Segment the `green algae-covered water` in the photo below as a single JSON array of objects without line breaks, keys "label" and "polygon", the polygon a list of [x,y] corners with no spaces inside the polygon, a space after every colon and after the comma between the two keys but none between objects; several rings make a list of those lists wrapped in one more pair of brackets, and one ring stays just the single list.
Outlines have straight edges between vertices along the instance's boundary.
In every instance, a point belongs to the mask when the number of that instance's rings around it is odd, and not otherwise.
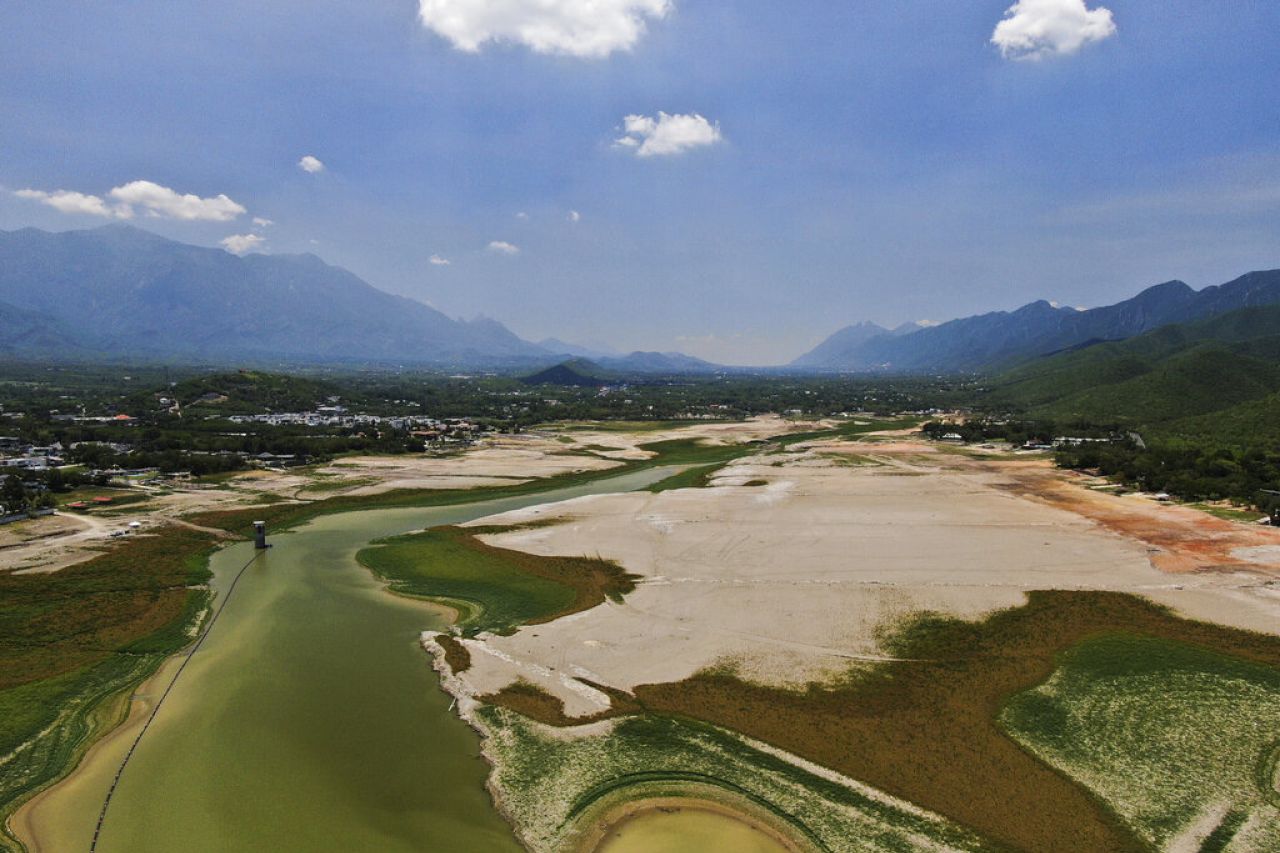
[{"label": "green algae-covered water", "polygon": [[599,853],[789,853],[790,849],[758,828],[721,813],[693,808],[682,808],[674,810],[651,810],[630,818],[612,830],[598,848]]},{"label": "green algae-covered water", "polygon": [[[669,476],[672,468],[657,468],[538,495],[450,507],[382,510],[325,516],[292,532],[272,536],[274,547],[248,568],[205,644],[194,656],[131,760],[113,799],[97,849],[103,853],[229,853],[233,851],[445,851],[497,853],[520,850],[508,826],[496,812],[483,785],[487,771],[476,735],[453,715],[417,639],[422,630],[443,626],[442,614],[429,605],[391,596],[355,560],[355,553],[371,540],[433,525],[457,523],[522,506],[591,494],[635,489]],[[104,795],[135,730],[123,732],[94,749],[74,776],[41,797],[22,822],[38,851],[87,851]],[[219,597],[253,551],[247,543],[224,548],[211,558]],[[172,665],[146,688],[158,695],[175,669]]]}]

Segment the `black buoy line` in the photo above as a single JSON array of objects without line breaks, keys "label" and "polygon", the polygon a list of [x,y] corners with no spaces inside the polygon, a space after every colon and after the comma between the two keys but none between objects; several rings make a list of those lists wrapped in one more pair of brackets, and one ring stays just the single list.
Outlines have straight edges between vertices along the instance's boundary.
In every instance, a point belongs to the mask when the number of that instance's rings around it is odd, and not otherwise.
[{"label": "black buoy line", "polygon": [[215,623],[229,602],[238,582],[247,569],[260,557],[265,553],[264,546],[259,545],[250,559],[239,569],[228,588],[225,595],[201,633],[192,646],[172,679],[164,690],[144,724],[121,761],[104,800],[89,848],[89,853],[96,853],[100,835],[114,794],[126,768],[144,736],[160,710],[163,704],[183,673],[187,665],[209,635]]}]

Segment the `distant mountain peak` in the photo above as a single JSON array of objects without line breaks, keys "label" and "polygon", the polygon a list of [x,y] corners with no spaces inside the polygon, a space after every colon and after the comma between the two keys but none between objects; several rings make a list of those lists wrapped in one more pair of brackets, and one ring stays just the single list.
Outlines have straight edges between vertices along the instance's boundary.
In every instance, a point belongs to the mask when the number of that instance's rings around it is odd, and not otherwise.
[{"label": "distant mountain peak", "polygon": [[547,337],[537,342],[538,346],[552,354],[573,356],[594,359],[616,357],[621,354],[605,345],[583,345],[567,342],[555,337]]},{"label": "distant mountain peak", "polygon": [[601,367],[586,359],[570,359],[530,375],[521,377],[520,382],[529,386],[552,385],[572,387],[597,387],[608,384]]},{"label": "distant mountain peak", "polygon": [[313,254],[235,256],[222,250],[180,243],[120,222],[92,229],[54,233],[32,229],[0,233],[0,301],[45,317],[66,331],[68,350],[131,358],[221,360],[261,359],[324,362],[384,362],[450,365],[532,363],[546,354],[496,322],[458,323],[422,302],[381,291],[345,269],[327,264]]},{"label": "distant mountain peak", "polygon": [[997,311],[958,319],[900,334],[864,337],[861,324],[844,328],[792,363],[795,367],[845,370],[887,370],[907,372],[988,370],[1013,364],[1048,353],[1075,348],[1087,342],[1125,339],[1165,325],[1207,318],[1245,306],[1280,303],[1280,270],[1249,273],[1225,284],[1196,291],[1178,279],[1160,283],[1116,304],[1083,310],[1038,300],[1011,311]]},{"label": "distant mountain peak", "polygon": [[813,349],[791,362],[791,366],[802,367],[821,367],[828,362],[840,360],[870,341],[893,334],[887,329],[873,322],[861,321],[842,328],[834,333]]}]

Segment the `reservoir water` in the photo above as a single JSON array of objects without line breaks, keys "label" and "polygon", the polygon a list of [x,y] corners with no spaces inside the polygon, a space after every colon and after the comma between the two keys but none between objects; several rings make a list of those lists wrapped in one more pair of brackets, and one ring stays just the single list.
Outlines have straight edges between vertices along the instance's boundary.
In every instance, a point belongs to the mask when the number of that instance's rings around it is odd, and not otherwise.
[{"label": "reservoir water", "polygon": [[790,853],[791,848],[755,826],[719,812],[695,808],[682,808],[673,810],[651,810],[632,817],[611,830],[607,838],[598,848],[598,853]]},{"label": "reservoir water", "polygon": [[[354,556],[370,540],[435,525],[457,523],[520,507],[590,494],[634,490],[673,474],[675,468],[656,468],[536,495],[448,507],[380,510],[324,516],[291,532],[272,536],[274,547],[248,568],[203,647],[196,653],[139,746],[113,798],[98,848],[103,853],[231,853],[235,851],[342,851],[496,853],[521,849],[483,787],[488,767],[479,756],[479,737],[454,716],[418,643],[420,631],[444,625],[442,613],[426,604],[389,595]],[[74,775],[33,802],[16,823],[36,851],[87,851],[104,795],[139,722],[132,721],[93,749]],[[253,551],[247,542],[221,549],[210,561],[218,598]],[[154,696],[163,690],[176,667],[171,664],[144,689]]]}]

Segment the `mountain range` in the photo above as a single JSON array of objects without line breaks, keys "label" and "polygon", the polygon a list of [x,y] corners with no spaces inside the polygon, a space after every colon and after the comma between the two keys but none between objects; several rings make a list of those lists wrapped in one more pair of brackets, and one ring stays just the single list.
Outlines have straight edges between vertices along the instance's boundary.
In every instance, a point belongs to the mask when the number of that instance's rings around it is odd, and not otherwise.
[{"label": "mountain range", "polygon": [[329,265],[313,255],[234,255],[222,250],[182,244],[127,225],[115,224],[93,229],[53,233],[32,228],[0,233],[0,356],[34,358],[181,360],[209,362],[258,361],[401,364],[436,366],[521,368],[543,366],[572,357],[589,357],[608,370],[630,373],[707,372],[718,366],[678,353],[633,352],[625,356],[611,349],[579,347],[550,337],[538,345],[520,338],[494,319],[455,320],[419,301],[381,291],[345,269]]},{"label": "mountain range", "polygon": [[[494,319],[455,320],[423,303],[377,289],[347,270],[327,264],[313,255],[234,255],[222,250],[182,244],[127,225],[115,224],[87,230],[52,233],[30,228],[0,233],[0,357],[49,359],[115,359],[217,362],[367,363],[454,367],[539,369],[570,359],[588,359],[604,371],[619,374],[710,373],[723,367],[676,352],[633,352],[623,356],[603,343],[585,347],[550,337],[536,344],[522,339]],[[1280,270],[1249,273],[1229,282],[1197,291],[1180,281],[1165,282],[1112,305],[1080,311],[1038,300],[1013,311],[992,312],[928,326],[906,324],[890,330],[869,322],[847,326],[792,362],[789,369],[807,371],[873,371],[906,373],[999,372],[1039,357],[1104,341],[1125,340],[1170,324],[1194,322],[1244,307],[1280,303]]]},{"label": "mountain range", "polygon": [[[1259,448],[1269,454],[1280,440],[1280,304],[1246,307],[1190,323],[1168,325],[1123,341],[1097,343],[1027,362],[991,379],[984,392],[984,409],[1023,412],[1037,419],[1049,419],[1067,425],[1082,423],[1119,425],[1142,431],[1143,436]],[[1219,465],[1228,474],[1234,462]],[[1202,449],[1189,450],[1194,458]]]},{"label": "mountain range", "polygon": [[1228,283],[1196,291],[1182,281],[1171,281],[1150,287],[1135,296],[1112,305],[1085,310],[1056,306],[1042,299],[1010,312],[991,312],[922,328],[888,331],[872,324],[860,324],[840,330],[791,364],[796,368],[847,371],[881,371],[913,373],[999,370],[1041,356],[1095,342],[1126,339],[1169,324],[1191,322],[1248,306],[1280,303],[1280,270],[1250,272]]},{"label": "mountain range", "polygon": [[549,354],[492,320],[456,321],[420,302],[378,290],[344,269],[328,265],[313,255],[233,255],[225,251],[182,244],[126,225],[111,225],[89,230],[51,233],[29,228],[0,234],[0,333],[9,352],[44,354],[46,350],[147,359],[267,359],[487,364],[544,359]]}]

